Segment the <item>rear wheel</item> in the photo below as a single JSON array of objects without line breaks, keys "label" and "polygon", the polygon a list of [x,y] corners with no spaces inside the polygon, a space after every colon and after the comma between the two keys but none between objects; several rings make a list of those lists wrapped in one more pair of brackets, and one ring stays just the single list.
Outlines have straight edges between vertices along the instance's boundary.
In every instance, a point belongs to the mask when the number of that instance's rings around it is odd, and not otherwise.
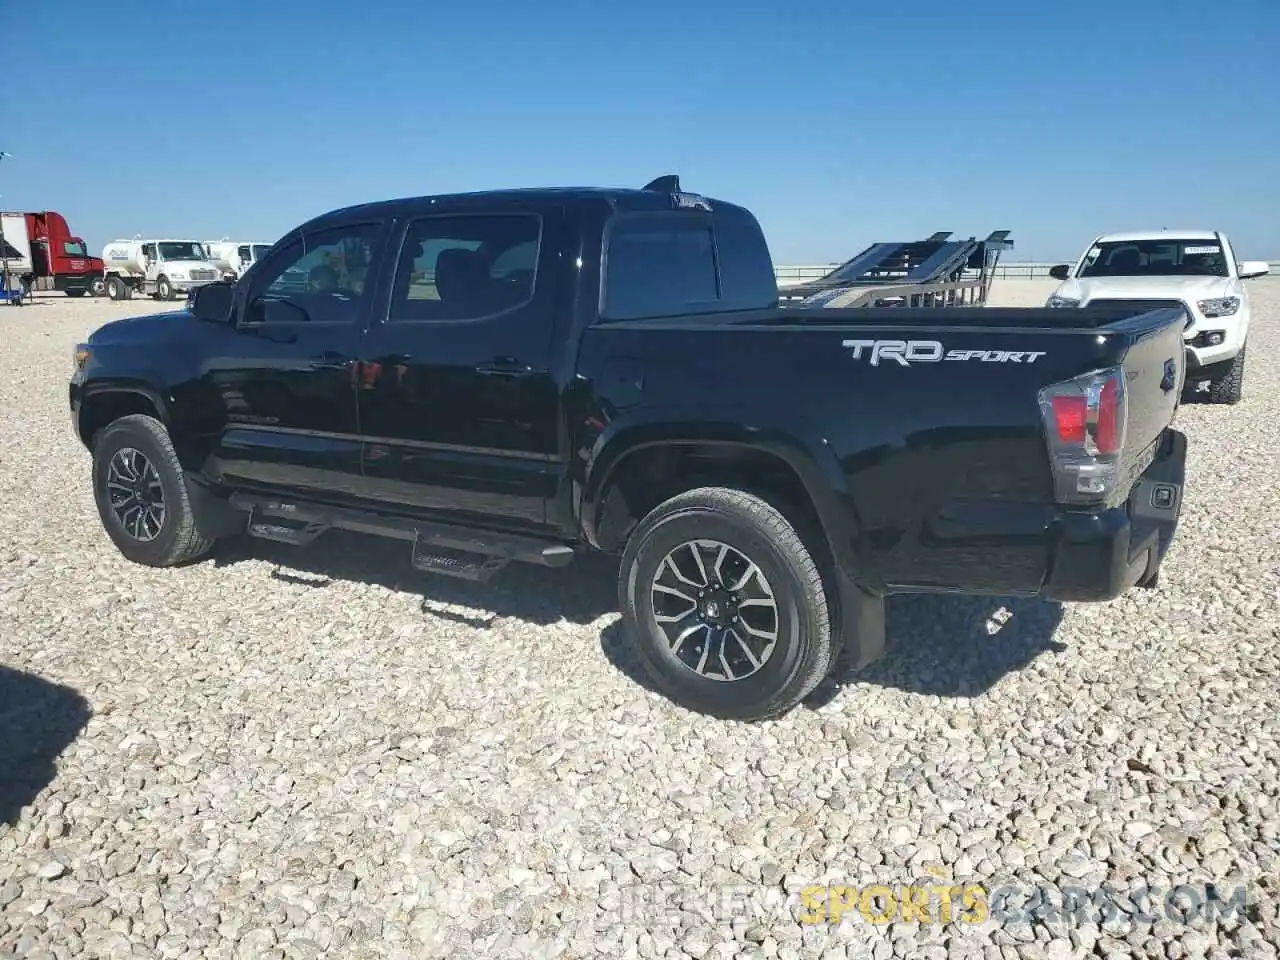
[{"label": "rear wheel", "polygon": [[814,689],[828,670],[831,646],[828,606],[817,564],[793,526],[777,509],[755,496],[734,489],[709,487],[683,493],[661,504],[642,520],[628,541],[621,567],[619,593],[624,618],[638,656],[660,692],[689,709],[727,719],[762,720],[787,712]]},{"label": "rear wheel", "polygon": [[195,559],[210,550],[214,540],[200,531],[186,488],[183,471],[164,425],[151,416],[136,414],[112,422],[93,439],[93,483],[95,498],[104,528],[121,553],[130,561],[163,568]]},{"label": "rear wheel", "polygon": [[128,287],[120,277],[112,277],[106,280],[106,289],[109,299],[113,301],[121,301],[127,299],[130,291]]},{"label": "rear wheel", "polygon": [[1242,391],[1246,356],[1245,345],[1242,345],[1240,351],[1232,361],[1226,373],[1210,382],[1209,397],[1211,402],[1232,405],[1237,404],[1242,398]]}]

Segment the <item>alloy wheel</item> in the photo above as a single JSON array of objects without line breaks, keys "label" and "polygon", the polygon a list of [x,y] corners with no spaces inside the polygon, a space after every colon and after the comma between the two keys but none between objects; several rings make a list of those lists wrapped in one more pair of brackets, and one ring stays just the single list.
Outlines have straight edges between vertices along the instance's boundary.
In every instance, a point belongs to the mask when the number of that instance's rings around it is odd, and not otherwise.
[{"label": "alloy wheel", "polygon": [[121,527],[129,536],[140,542],[153,541],[162,531],[166,512],[163,488],[158,472],[145,454],[135,448],[124,446],[113,455],[108,467],[106,483],[110,507]]},{"label": "alloy wheel", "polygon": [[781,619],[774,592],[760,567],[739,549],[716,540],[699,539],[682,543],[670,551],[659,564],[650,588],[655,620],[665,636],[670,653],[689,670],[706,679],[728,682],[739,681],[756,674],[770,658],[778,641]]}]

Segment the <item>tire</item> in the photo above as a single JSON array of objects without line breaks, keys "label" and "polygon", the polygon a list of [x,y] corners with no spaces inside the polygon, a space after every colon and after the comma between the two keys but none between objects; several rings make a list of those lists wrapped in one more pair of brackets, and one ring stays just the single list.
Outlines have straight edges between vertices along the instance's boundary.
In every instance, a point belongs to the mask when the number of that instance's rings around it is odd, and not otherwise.
[{"label": "tire", "polygon": [[166,301],[170,301],[175,299],[173,288],[171,283],[167,277],[162,276],[157,280],[156,293],[159,300]]},{"label": "tire", "polygon": [[118,277],[111,277],[105,281],[107,294],[110,300],[115,301],[120,301],[128,299],[129,289],[122,279]]},{"label": "tire", "polygon": [[104,279],[100,277],[96,277],[90,282],[89,291],[90,296],[95,297],[101,297],[106,291],[106,283]]},{"label": "tire", "polygon": [[[101,430],[93,439],[93,484],[95,500],[104,529],[123,555],[131,561],[148,566],[167,567],[191,561],[208,552],[215,539],[201,533],[190,502],[182,470],[167,432],[162,424],[151,416],[136,414],[118,419]],[[120,497],[120,486],[109,488],[109,480],[128,480],[129,469],[122,469],[118,454],[131,464],[131,474],[141,478],[141,486],[154,490],[157,484],[162,495],[162,513],[141,518],[138,510],[113,505],[112,496]],[[149,474],[145,465],[149,465],[155,476]]]},{"label": "tire", "polygon": [[[620,607],[635,650],[657,689],[675,702],[697,712],[726,719],[758,721],[788,712],[818,685],[830,666],[832,642],[828,605],[819,570],[806,544],[783,514],[759,497],[730,488],[706,487],[684,492],[651,510],[630,536],[622,560],[619,582]],[[753,652],[748,659],[747,643],[730,639],[726,620],[735,635],[752,627],[747,639]],[[690,583],[703,579],[712,587],[700,601]],[[719,628],[699,626],[703,614],[720,615]],[[749,601],[756,605],[751,615],[725,616]],[[764,582],[752,573],[737,583],[748,562],[756,567]],[[700,549],[706,577],[700,576],[693,549]],[[714,583],[718,578],[739,590],[723,592]],[[659,624],[658,616],[677,619],[675,623]],[[694,547],[692,541],[710,541],[713,546]],[[766,647],[769,632],[776,636],[771,650]],[[678,637],[691,629],[695,632],[681,642]],[[672,596],[671,584],[683,591]]]},{"label": "tire", "polygon": [[1209,389],[1209,398],[1211,403],[1233,405],[1239,403],[1242,398],[1242,391],[1245,368],[1246,348],[1243,344],[1239,352],[1232,361],[1227,373],[1211,382]]}]

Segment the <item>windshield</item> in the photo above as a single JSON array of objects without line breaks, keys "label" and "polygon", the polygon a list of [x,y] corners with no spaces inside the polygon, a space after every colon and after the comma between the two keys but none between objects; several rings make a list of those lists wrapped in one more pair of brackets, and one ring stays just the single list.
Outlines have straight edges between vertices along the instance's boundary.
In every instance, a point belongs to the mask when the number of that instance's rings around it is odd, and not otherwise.
[{"label": "windshield", "polygon": [[85,245],[82,241],[63,241],[64,255],[72,257],[87,257],[87,252]]},{"label": "windshield", "polygon": [[1187,276],[1225,277],[1229,275],[1223,249],[1217,239],[1161,239],[1099,243],[1090,249],[1079,272],[1080,277],[1128,277]]},{"label": "windshield", "polygon": [[270,248],[270,245],[264,244],[256,244],[252,246],[252,258],[254,262],[260,260],[267,253]]},{"label": "windshield", "polygon": [[160,258],[164,260],[205,260],[206,256],[201,245],[195,242],[162,242],[158,244]]}]

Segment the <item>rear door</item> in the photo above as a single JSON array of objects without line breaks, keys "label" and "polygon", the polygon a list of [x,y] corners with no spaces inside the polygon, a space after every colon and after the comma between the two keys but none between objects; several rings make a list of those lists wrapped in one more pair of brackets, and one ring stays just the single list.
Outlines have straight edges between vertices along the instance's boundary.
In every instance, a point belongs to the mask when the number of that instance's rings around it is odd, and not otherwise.
[{"label": "rear door", "polygon": [[376,274],[391,224],[386,219],[370,218],[305,233],[297,232],[242,282],[250,285],[237,300],[237,325],[229,330],[221,351],[209,357],[203,376],[215,386],[223,404],[225,422],[216,447],[216,471],[223,482],[244,487],[263,485],[323,498],[359,496],[361,449],[355,397],[355,361],[369,316]]},{"label": "rear door", "polygon": [[359,420],[366,439],[363,466],[368,492],[379,501],[457,521],[535,527],[545,524],[547,500],[553,496],[559,452],[559,391],[551,366],[550,346],[555,312],[560,305],[566,220],[560,207],[504,203],[500,209],[463,208],[410,218],[398,235],[399,251],[385,313],[381,310],[362,348],[358,395]]}]

